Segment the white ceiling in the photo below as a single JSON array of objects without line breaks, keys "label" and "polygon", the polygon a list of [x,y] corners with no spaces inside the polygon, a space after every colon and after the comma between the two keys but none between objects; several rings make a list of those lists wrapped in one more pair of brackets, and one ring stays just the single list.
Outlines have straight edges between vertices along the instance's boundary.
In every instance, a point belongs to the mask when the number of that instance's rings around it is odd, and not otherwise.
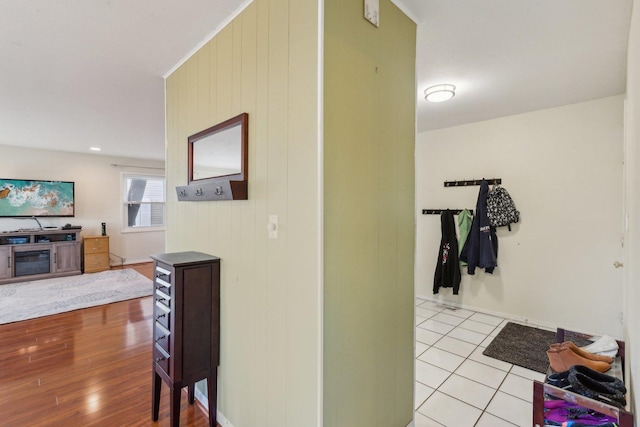
[{"label": "white ceiling", "polygon": [[[104,155],[162,159],[164,155],[164,76],[199,44],[217,30],[239,8],[250,0],[90,0],[1,0],[0,5],[0,144],[85,152],[92,146],[101,147]],[[418,23],[417,60],[418,131],[436,129],[624,93],[625,87],[626,52],[632,0],[394,0]],[[424,101],[423,92],[427,86],[450,82],[458,87],[457,95],[447,103],[431,104]]]}]

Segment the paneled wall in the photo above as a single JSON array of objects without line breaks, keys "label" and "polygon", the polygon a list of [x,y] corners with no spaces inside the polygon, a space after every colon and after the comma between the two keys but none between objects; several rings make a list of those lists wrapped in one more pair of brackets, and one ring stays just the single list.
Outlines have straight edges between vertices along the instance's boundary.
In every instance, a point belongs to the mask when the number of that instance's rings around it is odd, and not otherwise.
[{"label": "paneled wall", "polygon": [[325,4],[324,133],[324,427],[405,427],[413,417],[413,362],[414,172],[415,108],[415,24],[388,0],[380,0],[380,28],[375,27],[363,19],[363,3],[358,0],[326,0]]},{"label": "paneled wall", "polygon": [[[318,8],[316,0],[256,0],[167,79],[167,160],[169,188],[167,246],[169,252],[200,251],[221,257],[221,364],[219,372],[219,410],[234,427],[283,426],[297,427],[317,425],[319,416],[321,307],[319,274],[318,111]],[[247,201],[177,202],[174,187],[187,184],[187,137],[242,112],[249,113],[249,197]],[[270,214],[279,215],[279,239],[267,238],[267,219]]]}]

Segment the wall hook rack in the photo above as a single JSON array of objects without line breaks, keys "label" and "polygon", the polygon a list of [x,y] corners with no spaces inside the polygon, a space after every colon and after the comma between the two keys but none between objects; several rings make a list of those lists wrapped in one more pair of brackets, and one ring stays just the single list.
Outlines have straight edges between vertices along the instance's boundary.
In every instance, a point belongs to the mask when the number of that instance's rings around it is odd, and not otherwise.
[{"label": "wall hook rack", "polygon": [[[423,216],[424,215],[439,215],[448,209],[424,209],[422,211]],[[461,213],[463,209],[449,209],[454,215],[457,215]],[[468,209],[469,210],[473,215],[473,209]]]},{"label": "wall hook rack", "polygon": [[[476,179],[472,180],[447,181],[444,182],[444,187],[472,186],[477,186],[481,185],[482,179]],[[486,179],[489,185],[500,185],[502,181],[501,178],[495,178],[491,179]]]}]

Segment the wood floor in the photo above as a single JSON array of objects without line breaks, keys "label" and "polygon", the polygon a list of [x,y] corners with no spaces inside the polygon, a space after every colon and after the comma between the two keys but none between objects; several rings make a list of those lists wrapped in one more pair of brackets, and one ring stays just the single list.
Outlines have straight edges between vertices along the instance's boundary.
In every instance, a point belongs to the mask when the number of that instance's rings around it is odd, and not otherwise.
[{"label": "wood floor", "polygon": [[[152,296],[79,310],[0,326],[0,426],[169,426],[169,409],[168,388],[163,384],[159,422],[151,422]],[[188,405],[184,394],[181,409],[181,426],[200,427],[208,426],[208,417],[198,405]],[[151,279],[152,264],[131,266]]]}]

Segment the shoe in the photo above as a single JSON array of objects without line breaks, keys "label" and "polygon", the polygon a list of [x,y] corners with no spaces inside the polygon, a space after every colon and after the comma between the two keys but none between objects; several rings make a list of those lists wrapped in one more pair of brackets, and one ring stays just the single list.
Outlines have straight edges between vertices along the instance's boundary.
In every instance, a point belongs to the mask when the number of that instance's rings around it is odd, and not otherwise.
[{"label": "shoe", "polygon": [[568,380],[568,376],[571,370],[569,370],[562,372],[558,373],[554,373],[547,376],[546,383],[553,386],[560,388],[567,388],[571,386]]},{"label": "shoe", "polygon": [[557,373],[563,372],[569,370],[572,366],[579,365],[586,366],[595,371],[602,373],[608,371],[611,365],[605,362],[586,359],[575,353],[567,347],[555,347],[550,349],[546,352],[549,359],[550,365],[552,370]]},{"label": "shoe", "polygon": [[585,366],[577,365],[570,369],[566,379],[568,383],[568,378],[569,374],[573,371],[580,373],[601,384],[604,388],[608,389],[610,394],[620,393],[624,395],[627,391],[623,381],[618,378],[602,373],[595,371]]},{"label": "shoe", "polygon": [[566,342],[554,344],[551,344],[551,347],[566,347],[570,349],[577,354],[587,359],[605,362],[611,364],[614,358],[606,356],[594,354],[586,351],[580,348],[570,341],[566,341]]},{"label": "shoe", "polygon": [[617,354],[619,348],[617,343],[615,339],[607,335],[604,335],[594,342],[593,343],[583,347],[581,349],[593,354],[604,354],[613,357]]},{"label": "shoe", "polygon": [[581,373],[574,370],[569,375],[569,381],[572,387],[573,391],[584,396],[621,408],[625,406],[627,402],[623,394],[619,392],[611,394],[609,389],[605,387],[600,383]]}]

